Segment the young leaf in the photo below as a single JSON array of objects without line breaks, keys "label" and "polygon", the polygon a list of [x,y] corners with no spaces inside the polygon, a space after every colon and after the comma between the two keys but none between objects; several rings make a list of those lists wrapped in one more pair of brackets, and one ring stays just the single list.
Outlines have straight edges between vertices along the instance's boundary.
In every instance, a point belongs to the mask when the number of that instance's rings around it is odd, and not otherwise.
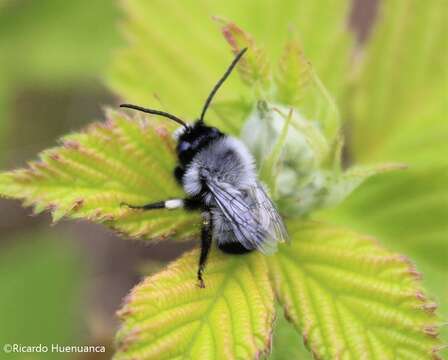
[{"label": "young leaf", "polygon": [[340,131],[340,122],[339,113],[335,101],[323,84],[314,70],[310,61],[306,59],[303,53],[302,47],[298,40],[292,39],[286,45],[279,63],[279,68],[275,74],[275,93],[274,98],[280,103],[284,105],[293,107],[298,110],[303,117],[309,121],[316,121],[325,135],[329,143],[333,144]]},{"label": "young leaf", "polygon": [[199,251],[192,251],[173,263],[164,271],[145,280],[132,291],[119,315],[125,320],[117,337],[118,351],[114,359],[172,359],[176,358],[195,359],[255,359],[269,351],[274,314],[274,302],[273,293],[268,279],[267,268],[263,255],[255,253],[242,257],[225,255],[218,251],[212,251],[204,276],[206,288],[201,290],[197,285],[196,272]]},{"label": "young leaf", "polygon": [[155,118],[145,122],[128,119],[118,113],[113,113],[105,123],[93,123],[85,131],[69,135],[62,139],[62,146],[44,151],[40,156],[40,161],[31,162],[28,168],[0,174],[0,195],[23,200],[25,205],[34,205],[36,214],[46,209],[52,211],[54,222],[63,217],[82,218],[104,223],[132,237],[162,238],[169,235],[180,238],[191,237],[196,231],[197,216],[178,210],[171,211],[155,210],[147,212],[130,209],[120,203],[138,205],[183,196],[181,189],[176,183],[172,174],[175,162],[174,147],[173,141],[166,128],[154,126]]},{"label": "young leaf", "polygon": [[[118,53],[109,73],[107,80],[113,90],[129,102],[160,108],[162,103],[164,109],[187,119],[193,119],[198,116],[202,104],[212,87],[231,60],[228,49],[211,17],[217,15],[229,19],[242,26],[265,46],[270,55],[279,53],[290,32],[291,25],[299,30],[300,39],[306,53],[329,90],[338,98],[344,93],[350,56],[348,51],[352,42],[352,34],[346,30],[351,1],[347,0],[289,0],[275,7],[270,0],[248,0],[243,2],[238,0],[219,1],[206,3],[194,0],[185,0],[170,4],[170,13],[175,16],[166,16],[166,2],[162,0],[147,1],[137,0],[128,0],[123,7],[126,14],[126,21],[123,27],[129,40],[129,47]],[[235,94],[249,94],[248,89],[243,86],[240,81],[229,79],[216,98],[217,102],[223,99],[233,99]],[[211,113],[208,119],[209,123],[233,134],[233,127],[228,127],[225,121],[218,119]],[[158,94],[160,101],[153,96],[154,92]]]},{"label": "young leaf", "polygon": [[287,105],[296,106],[300,105],[311,80],[311,64],[305,57],[301,46],[298,41],[291,40],[287,43],[285,47],[279,64],[279,68],[275,75],[276,89],[276,97],[280,103]]},{"label": "young leaf", "polygon": [[332,175],[329,180],[328,189],[322,200],[323,201],[322,206],[326,207],[340,204],[355,190],[368,179],[373,176],[392,171],[401,170],[406,169],[406,165],[402,164],[388,164],[356,166],[350,168],[342,173]]},{"label": "young leaf", "polygon": [[385,358],[426,359],[434,355],[439,342],[437,338],[437,329],[438,319],[433,313],[436,305],[428,300],[422,291],[418,280],[419,274],[406,258],[382,249],[372,239],[335,226],[313,223],[300,225],[296,223],[289,226],[289,230],[292,240],[291,246],[283,245],[279,247],[279,253],[269,259],[268,263],[276,294],[283,306],[287,317],[303,335],[305,342],[316,358],[330,359],[339,358],[350,359],[373,358]]},{"label": "young leaf", "polygon": [[221,24],[222,32],[225,38],[230,45],[234,54],[239,53],[243,48],[248,48],[247,52],[238,65],[238,70],[244,83],[249,86],[260,85],[265,88],[269,86],[270,69],[265,51],[257,46],[252,36],[243,30],[234,23],[226,21],[220,18],[214,18]]}]

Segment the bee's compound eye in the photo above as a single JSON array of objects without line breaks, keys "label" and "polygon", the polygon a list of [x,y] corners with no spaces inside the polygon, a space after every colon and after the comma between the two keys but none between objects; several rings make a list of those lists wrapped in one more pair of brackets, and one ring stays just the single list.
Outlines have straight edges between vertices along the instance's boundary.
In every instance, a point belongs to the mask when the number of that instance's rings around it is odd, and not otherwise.
[{"label": "bee's compound eye", "polygon": [[191,144],[189,142],[183,141],[179,144],[178,149],[179,152],[184,152],[190,149],[191,148]]}]

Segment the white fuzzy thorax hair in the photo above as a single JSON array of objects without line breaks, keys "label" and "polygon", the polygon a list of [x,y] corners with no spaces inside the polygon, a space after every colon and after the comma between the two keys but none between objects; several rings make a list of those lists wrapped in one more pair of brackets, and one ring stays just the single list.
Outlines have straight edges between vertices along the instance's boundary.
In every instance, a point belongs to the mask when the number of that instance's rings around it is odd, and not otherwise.
[{"label": "white fuzzy thorax hair", "polygon": [[209,178],[221,183],[232,185],[240,189],[246,189],[255,183],[256,177],[254,159],[244,144],[236,138],[227,136],[214,141],[199,152],[188,167],[183,178],[183,183],[186,193],[191,196],[195,196],[201,191],[202,185],[202,179]]}]

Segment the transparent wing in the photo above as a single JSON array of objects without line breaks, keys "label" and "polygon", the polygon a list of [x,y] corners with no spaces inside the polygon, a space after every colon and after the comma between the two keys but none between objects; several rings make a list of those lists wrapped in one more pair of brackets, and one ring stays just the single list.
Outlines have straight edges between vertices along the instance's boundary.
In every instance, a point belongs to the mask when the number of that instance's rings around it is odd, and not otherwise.
[{"label": "transparent wing", "polygon": [[280,216],[276,210],[272,202],[266,193],[261,184],[257,183],[252,186],[249,191],[242,191],[228,184],[211,180],[208,185],[216,204],[226,221],[226,226],[232,233],[234,240],[240,242],[246,249],[257,249],[264,253],[271,253],[276,250],[276,242],[286,240],[286,231]]},{"label": "transparent wing", "polygon": [[263,249],[262,252],[271,252],[276,250],[277,242],[283,242],[288,241],[288,236],[285,225],[272,200],[271,200],[264,187],[261,183],[257,182],[251,189],[252,196],[256,204],[257,212],[257,217],[263,228],[267,230],[267,235],[262,245]]}]

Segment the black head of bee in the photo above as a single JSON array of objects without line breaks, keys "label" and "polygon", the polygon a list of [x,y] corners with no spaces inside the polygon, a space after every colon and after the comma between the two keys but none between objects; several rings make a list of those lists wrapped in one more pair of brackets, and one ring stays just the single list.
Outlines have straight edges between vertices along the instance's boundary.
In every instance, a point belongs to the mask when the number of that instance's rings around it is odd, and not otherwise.
[{"label": "black head of bee", "polygon": [[225,135],[219,129],[205,125],[201,120],[199,120],[187,128],[179,135],[176,149],[180,164],[184,166],[188,165],[197,153],[212,142]]}]

